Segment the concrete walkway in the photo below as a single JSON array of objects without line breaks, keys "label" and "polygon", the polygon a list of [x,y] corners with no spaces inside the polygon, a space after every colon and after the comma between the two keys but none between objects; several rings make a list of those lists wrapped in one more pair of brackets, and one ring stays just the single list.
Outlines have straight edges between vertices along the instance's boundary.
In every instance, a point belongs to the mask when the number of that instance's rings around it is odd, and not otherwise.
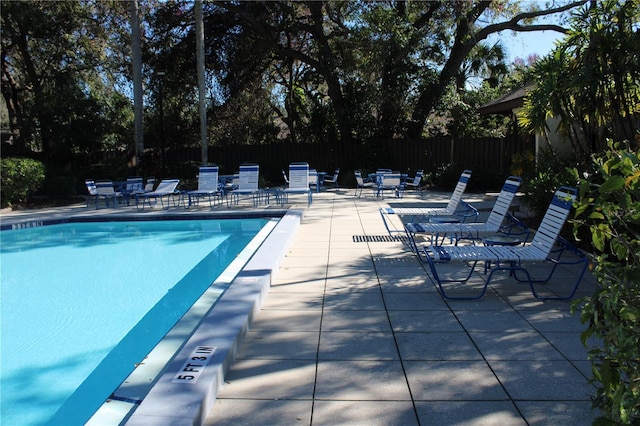
[{"label": "concrete walkway", "polygon": [[[402,199],[353,198],[353,190],[333,190],[314,195],[313,205],[307,209],[306,196],[290,196],[291,207],[306,211],[302,223],[267,297],[246,336],[215,403],[206,420],[206,425],[325,425],[330,424],[411,425],[588,425],[599,414],[591,410],[590,362],[578,336],[585,327],[570,311],[570,302],[542,302],[533,297],[528,287],[505,275],[496,280],[482,300],[448,302],[441,297],[424,267],[402,241],[384,241],[387,234],[378,211],[379,207],[443,205],[450,195],[430,193],[424,198],[409,195]],[[33,220],[43,215],[63,217],[74,211],[90,212],[94,207],[79,206],[42,211],[2,212],[2,220]],[[464,199],[487,212],[493,204],[481,195],[465,194]],[[595,280],[585,275],[576,298],[594,291]],[[574,272],[566,269],[549,286],[561,287]],[[100,214],[116,214],[116,210],[100,210]],[[481,282],[485,275],[476,274],[474,280]]]},{"label": "concrete walkway", "polygon": [[[591,408],[590,362],[578,336],[584,328],[577,315],[570,314],[570,302],[543,302],[534,298],[526,284],[517,283],[507,276],[497,280],[482,299],[475,301],[444,301],[423,266],[403,242],[368,242],[359,236],[384,236],[386,232],[377,209],[384,206],[427,202],[408,195],[403,199],[352,198],[352,192],[340,191],[318,194],[309,210],[304,203],[295,207],[307,209],[302,224],[261,309],[247,335],[206,423],[210,425],[292,425],[360,424],[373,425],[587,425],[598,415]],[[593,292],[594,278],[586,275],[576,297]],[[447,196],[431,195],[429,201],[447,202]],[[568,269],[558,274],[560,282],[573,272]],[[482,198],[466,199],[483,208]]]}]

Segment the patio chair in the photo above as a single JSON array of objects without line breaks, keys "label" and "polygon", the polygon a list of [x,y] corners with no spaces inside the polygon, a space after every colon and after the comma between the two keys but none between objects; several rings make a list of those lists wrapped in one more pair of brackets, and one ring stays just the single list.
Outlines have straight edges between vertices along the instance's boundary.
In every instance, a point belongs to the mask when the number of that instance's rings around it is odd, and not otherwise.
[{"label": "patio chair", "polygon": [[333,176],[325,176],[324,179],[324,183],[327,184],[333,184],[334,188],[337,189],[338,187],[338,178],[340,170],[340,168],[336,168],[334,172]]},{"label": "patio chair", "polygon": [[129,205],[130,198],[137,193],[144,193],[143,178],[138,176],[131,176],[133,177],[128,177],[122,191],[121,190],[126,205]]},{"label": "patio chair", "polygon": [[86,199],[87,205],[88,208],[89,204],[89,200],[93,197],[97,210],[98,194],[96,186],[95,181],[91,179],[87,179],[86,178],[85,183],[87,189],[88,195]]},{"label": "patio chair", "polygon": [[364,188],[372,188],[373,191],[375,187],[375,182],[371,178],[367,177],[363,177],[361,171],[354,171],[356,182],[356,188],[354,193],[354,197],[360,197]]},{"label": "patio chair", "polygon": [[219,166],[203,166],[199,168],[198,177],[198,186],[197,190],[187,191],[188,201],[185,205],[185,209],[189,207],[193,204],[198,204],[201,198],[207,198],[209,202],[210,207],[214,206],[216,201],[219,200],[222,202],[222,191],[221,191],[218,177],[219,173]]},{"label": "patio chair", "polygon": [[308,206],[310,206],[312,202],[312,192],[309,186],[309,165],[305,162],[295,162],[290,164],[289,169],[289,186],[282,192],[282,196],[280,198],[280,203],[283,204],[288,203],[288,194],[307,194],[308,200]]},{"label": "patio chair", "polygon": [[228,192],[228,196],[227,205],[234,204],[239,204],[240,195],[246,195],[251,196],[254,207],[257,207],[260,200],[259,179],[259,165],[251,163],[252,164],[244,164],[240,166],[237,188],[234,188]]},{"label": "patio chair", "polygon": [[145,193],[153,191],[155,186],[155,177],[148,177],[145,184],[144,191]]},{"label": "patio chair", "polygon": [[316,193],[320,192],[320,183],[318,179],[318,173],[316,169],[309,169],[309,178],[308,182],[309,184],[309,188],[314,187]]},{"label": "patio chair", "polygon": [[419,190],[421,186],[422,179],[424,172],[423,170],[418,170],[414,178],[405,180],[404,185],[405,183],[405,189],[408,189]]},{"label": "patio chair", "polygon": [[110,199],[113,203],[113,208],[117,207],[118,200],[123,196],[121,192],[115,191],[113,181],[108,180],[95,181],[97,195],[96,204],[96,210],[98,207],[98,199],[101,198],[105,200],[105,204],[108,209],[109,206]]},{"label": "patio chair", "polygon": [[384,191],[393,191],[396,198],[402,198],[402,194],[404,189],[404,185],[401,178],[401,174],[398,172],[392,172],[381,175],[377,190],[377,196],[383,198],[384,198]]},{"label": "patio chair", "polygon": [[[576,188],[561,187],[556,193],[531,243],[525,246],[428,246],[417,252],[420,259],[427,263],[441,293],[446,299],[461,299],[472,300],[481,298],[485,293],[495,273],[499,271],[508,271],[518,282],[527,282],[535,298],[542,300],[567,300],[573,297],[588,265],[588,256],[558,235],[567,219],[577,192]],[[533,285],[539,283],[547,283],[552,277],[558,265],[579,265],[581,269],[576,281],[567,296],[541,296]],[[466,283],[471,277],[478,262],[490,262],[496,265],[486,278],[480,294],[476,296],[453,296],[445,292],[444,283]],[[449,274],[447,278],[440,275],[438,268],[442,265],[450,265],[454,263],[462,265],[471,263],[468,274],[460,280]],[[553,264],[545,278],[533,279],[531,273],[526,265],[532,266],[547,262]],[[574,256],[567,260],[561,260],[562,255],[569,250]],[[456,275],[450,268],[448,273]],[[548,285],[547,290],[551,291]]]},{"label": "patio chair", "polygon": [[[178,194],[177,187],[180,181],[179,179],[162,179],[155,190],[151,192],[147,192],[135,195],[136,201],[136,207],[138,211],[143,211],[147,203],[151,209],[156,205],[159,199],[163,210],[167,210],[170,206],[170,200]],[[165,197],[166,199],[166,206],[165,203]]]},{"label": "patio chair", "polygon": [[461,201],[461,197],[465,190],[472,173],[470,170],[464,170],[460,177],[449,202],[446,207],[442,208],[385,208],[379,208],[385,227],[391,236],[394,233],[405,233],[404,226],[400,229],[393,229],[386,216],[390,215],[405,216],[414,216],[413,222],[417,222],[416,218],[426,219],[432,216],[458,216],[464,221],[468,215],[473,215],[478,213],[470,209],[468,204],[464,204],[464,210],[458,211],[458,207]]},{"label": "patio chair", "polygon": [[482,223],[406,223],[405,229],[411,245],[415,250],[415,236],[418,234],[430,234],[437,245],[439,237],[443,237],[442,241],[448,236],[457,243],[460,239],[479,239],[488,234],[499,232],[521,182],[521,177],[511,176],[506,180],[486,222]]}]

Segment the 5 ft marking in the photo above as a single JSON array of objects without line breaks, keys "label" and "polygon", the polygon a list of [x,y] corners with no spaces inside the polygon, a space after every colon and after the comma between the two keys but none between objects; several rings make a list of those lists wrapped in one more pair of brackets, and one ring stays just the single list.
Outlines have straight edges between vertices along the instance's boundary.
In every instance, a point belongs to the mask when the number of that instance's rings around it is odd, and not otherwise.
[{"label": "5 ft marking", "polygon": [[213,346],[197,346],[192,352],[189,357],[180,370],[174,377],[172,381],[174,383],[195,383],[202,373],[215,352],[217,348]]}]

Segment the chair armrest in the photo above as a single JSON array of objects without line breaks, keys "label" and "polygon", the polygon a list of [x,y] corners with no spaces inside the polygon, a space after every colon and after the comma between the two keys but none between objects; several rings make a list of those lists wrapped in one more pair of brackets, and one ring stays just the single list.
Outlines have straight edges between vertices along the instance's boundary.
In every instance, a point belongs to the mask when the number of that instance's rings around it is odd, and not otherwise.
[{"label": "chair armrest", "polygon": [[479,214],[478,210],[470,204],[462,200],[460,201],[462,208],[458,211],[454,212],[454,216],[460,218],[460,223],[466,223],[468,218],[473,217],[473,220],[470,222],[477,222]]}]

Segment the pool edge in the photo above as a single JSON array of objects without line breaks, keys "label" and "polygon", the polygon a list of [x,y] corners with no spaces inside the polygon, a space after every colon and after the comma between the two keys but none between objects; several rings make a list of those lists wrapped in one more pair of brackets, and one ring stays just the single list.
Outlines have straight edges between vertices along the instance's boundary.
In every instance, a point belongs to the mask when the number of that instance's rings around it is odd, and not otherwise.
[{"label": "pool edge", "polygon": [[[128,425],[174,425],[201,424],[213,406],[225,376],[235,358],[241,343],[271,284],[272,277],[276,274],[302,218],[302,211],[290,210],[282,218],[268,237],[233,281],[233,285],[222,296],[214,309],[210,311],[173,360],[165,367],[156,383],[142,401],[122,423]],[[174,383],[173,380],[195,350],[199,346],[215,347],[216,349],[209,362],[195,382]]]}]

